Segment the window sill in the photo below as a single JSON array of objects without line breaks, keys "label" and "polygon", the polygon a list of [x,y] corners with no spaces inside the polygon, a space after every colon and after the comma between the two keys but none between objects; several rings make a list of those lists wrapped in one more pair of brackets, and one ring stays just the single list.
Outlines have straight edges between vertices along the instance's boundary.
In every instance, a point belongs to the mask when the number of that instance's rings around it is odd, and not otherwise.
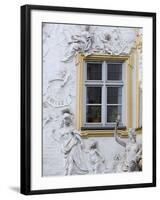
[{"label": "window sill", "polygon": [[[90,130],[113,130],[116,128],[113,126],[109,126],[107,127],[81,127],[81,131]],[[119,125],[118,130],[126,130],[126,126],[120,126]]]}]

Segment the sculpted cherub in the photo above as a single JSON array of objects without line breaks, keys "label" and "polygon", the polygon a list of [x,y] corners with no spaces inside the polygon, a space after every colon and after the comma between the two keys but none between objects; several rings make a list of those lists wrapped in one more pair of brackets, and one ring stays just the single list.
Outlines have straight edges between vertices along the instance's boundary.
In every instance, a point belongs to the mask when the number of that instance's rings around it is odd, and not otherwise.
[{"label": "sculpted cherub", "polygon": [[72,60],[73,56],[78,52],[85,53],[89,52],[92,46],[93,40],[93,35],[94,34],[90,33],[90,27],[88,26],[84,26],[83,28],[82,26],[80,33],[78,34],[79,33],[72,35],[71,36],[69,42],[68,40],[68,45],[67,50],[64,57],[61,61],[63,62],[67,62]]},{"label": "sculpted cherub", "polygon": [[87,152],[89,155],[89,159],[91,168],[91,172],[97,174],[97,173],[101,173],[105,172],[106,167],[105,166],[105,161],[104,157],[100,151],[98,147],[98,142],[93,140],[92,141],[89,147],[89,151]]}]

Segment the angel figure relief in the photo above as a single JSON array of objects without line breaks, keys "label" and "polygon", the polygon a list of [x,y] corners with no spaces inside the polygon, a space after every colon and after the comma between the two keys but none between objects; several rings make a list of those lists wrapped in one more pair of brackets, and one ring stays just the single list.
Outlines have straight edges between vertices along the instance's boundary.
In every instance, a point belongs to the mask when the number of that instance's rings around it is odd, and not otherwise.
[{"label": "angel figure relief", "polygon": [[64,57],[61,61],[63,62],[67,62],[72,61],[73,56],[77,53],[75,52],[80,52],[84,53],[89,52],[90,48],[91,49],[93,41],[93,35],[94,34],[90,33],[90,28],[89,26],[85,26],[79,34],[71,35],[70,40],[67,42],[68,44]]},{"label": "angel figure relief", "polygon": [[122,34],[120,29],[118,28],[114,29],[113,28],[112,32],[105,32],[103,33],[99,36],[101,41],[103,45],[102,46],[102,51],[105,53],[112,55],[118,55],[122,54],[126,55],[128,52],[130,48],[131,44],[133,41],[122,40]]}]

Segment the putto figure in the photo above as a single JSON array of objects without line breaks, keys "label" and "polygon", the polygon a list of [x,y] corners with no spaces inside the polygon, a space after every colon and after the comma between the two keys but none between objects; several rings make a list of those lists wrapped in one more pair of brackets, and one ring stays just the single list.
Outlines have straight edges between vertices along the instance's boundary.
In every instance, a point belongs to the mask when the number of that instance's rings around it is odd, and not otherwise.
[{"label": "putto figure", "polygon": [[95,174],[100,173],[104,173],[105,171],[105,160],[98,147],[98,142],[96,141],[92,141],[89,147],[89,152],[88,150],[89,156],[89,157],[91,168],[91,172]]},{"label": "putto figure", "polygon": [[65,175],[81,174],[85,174],[89,172],[87,169],[87,167],[85,165],[83,154],[83,146],[81,138],[77,131],[77,130],[74,129],[72,122],[72,114],[69,109],[66,109],[62,111],[62,124],[60,129],[55,132],[58,132],[60,134],[60,138],[59,141],[62,145],[62,148],[61,148],[64,155],[65,165]]},{"label": "putto figure", "polygon": [[141,171],[142,169],[142,150],[141,146],[137,143],[136,139],[136,135],[135,130],[134,128],[129,128],[128,133],[128,141],[126,142],[119,137],[117,133],[117,131],[119,123],[119,118],[117,118],[116,122],[114,135],[116,142],[125,148],[125,155],[124,162],[122,167],[122,171],[126,171],[130,172],[137,171]]},{"label": "putto figure", "polygon": [[88,26],[87,26],[83,27],[83,28],[79,34],[71,35],[70,41],[68,41],[68,46],[67,51],[63,59],[62,58],[62,62],[67,62],[72,61],[72,59],[76,52],[80,52],[85,53],[90,51],[92,46],[93,40],[93,35],[94,34],[90,33],[90,27]]}]

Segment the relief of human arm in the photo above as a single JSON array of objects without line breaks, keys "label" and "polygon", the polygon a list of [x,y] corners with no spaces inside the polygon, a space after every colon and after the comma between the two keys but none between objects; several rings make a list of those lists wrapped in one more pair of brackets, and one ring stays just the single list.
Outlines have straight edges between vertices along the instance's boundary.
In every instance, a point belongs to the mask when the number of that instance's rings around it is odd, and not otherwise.
[{"label": "relief of human arm", "polygon": [[126,142],[123,141],[118,135],[117,131],[119,123],[119,118],[118,120],[117,118],[114,132],[114,136],[117,143],[124,147],[126,147]]}]

